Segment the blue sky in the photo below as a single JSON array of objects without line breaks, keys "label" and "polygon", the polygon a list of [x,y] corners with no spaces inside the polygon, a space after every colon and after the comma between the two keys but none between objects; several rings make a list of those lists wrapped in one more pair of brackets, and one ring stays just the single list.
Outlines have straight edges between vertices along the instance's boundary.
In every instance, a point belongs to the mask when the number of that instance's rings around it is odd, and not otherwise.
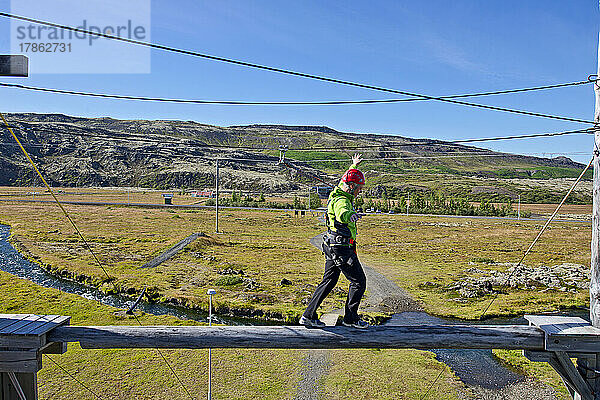
[{"label": "blue sky", "polygon": [[[443,95],[523,87],[582,80],[597,70],[598,23],[600,14],[597,0],[549,1],[373,1],[320,2],[160,0],[151,2],[151,42],[268,65],[430,95]],[[446,140],[578,129],[585,125],[468,108],[433,102],[340,106],[220,106],[168,104],[92,99],[25,92],[0,87],[0,110],[8,112],[45,112],[84,116],[106,116],[129,119],[179,119],[224,126],[255,123],[278,124],[325,125],[341,131],[396,134],[403,136]],[[48,87],[108,93],[205,99],[243,100],[337,100],[393,98],[398,96],[314,81],[154,50],[151,54],[151,74],[33,74],[28,78],[2,78],[1,81]],[[587,119],[593,119],[594,99],[592,85],[541,92],[472,99],[477,102]],[[588,136],[576,135],[568,137],[499,142],[485,146],[492,149],[517,153],[556,153],[590,152],[593,140]],[[10,51],[8,19],[0,18],[0,50],[4,55]],[[10,1],[0,0],[0,10],[11,12]],[[569,155],[574,159],[587,163],[588,155]],[[44,20],[45,15],[27,15]]]}]

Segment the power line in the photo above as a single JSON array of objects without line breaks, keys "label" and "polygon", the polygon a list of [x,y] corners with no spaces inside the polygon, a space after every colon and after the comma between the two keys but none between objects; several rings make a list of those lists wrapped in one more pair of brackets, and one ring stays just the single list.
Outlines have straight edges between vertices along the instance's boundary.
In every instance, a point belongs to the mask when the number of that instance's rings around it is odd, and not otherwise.
[{"label": "power line", "polygon": [[589,129],[567,131],[551,133],[546,133],[530,134],[498,137],[468,139],[456,140],[449,142],[458,144],[463,143],[483,142],[492,141],[506,140],[517,139],[522,139],[542,137],[560,136],[564,135],[575,134],[580,134],[584,133],[588,134],[593,133],[594,128],[587,128]]},{"label": "power line", "polygon": [[350,147],[346,146],[332,147],[325,147],[321,148],[317,147],[293,148],[288,149],[288,151],[311,151],[318,150],[325,151],[329,150],[333,151],[348,150],[363,150],[367,148],[394,147],[399,147],[419,145],[447,145],[467,143],[482,142],[506,140],[559,136],[575,134],[592,134],[595,128],[587,128],[583,129],[556,132],[540,133],[517,135],[494,137],[481,138],[463,139],[447,141],[421,139],[417,142],[399,143],[384,143],[376,145],[370,145],[354,146]]},{"label": "power line", "polygon": [[[154,102],[163,102],[208,105],[304,105],[310,106],[325,105],[346,105],[388,103],[408,102],[417,101],[425,101],[430,99],[416,98],[391,99],[355,100],[304,101],[244,101],[222,100],[206,100],[171,98],[153,97],[97,93],[51,88],[38,87],[19,84],[0,82],[0,86],[4,87],[43,92],[101,98],[128,100],[134,100]],[[486,96],[525,92],[567,87],[587,84],[595,82],[592,80],[581,81],[525,88],[484,92],[443,96],[438,97],[441,99],[451,99]]]},{"label": "power line", "polygon": [[128,43],[181,54],[237,65],[284,74],[331,83],[373,90],[382,92],[398,94],[422,99],[431,100],[484,109],[558,120],[590,124],[594,124],[596,122],[581,119],[507,108],[468,102],[452,99],[432,96],[410,92],[402,90],[398,90],[333,78],[289,70],[228,58],[216,56],[188,50],[131,39],[121,37],[97,32],[92,32],[87,30],[12,14],[3,12],[0,12],[0,16],[58,28],[124,42]]}]

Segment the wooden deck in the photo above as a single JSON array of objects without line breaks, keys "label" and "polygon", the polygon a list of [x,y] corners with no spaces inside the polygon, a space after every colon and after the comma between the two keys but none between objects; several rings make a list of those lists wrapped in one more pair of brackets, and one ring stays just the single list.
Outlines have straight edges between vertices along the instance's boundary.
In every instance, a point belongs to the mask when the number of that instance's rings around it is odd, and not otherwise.
[{"label": "wooden deck", "polygon": [[[535,326],[544,332],[544,351],[536,351],[524,350],[524,356],[533,361],[549,363],[559,374],[573,398],[579,398],[585,400],[594,400],[599,387],[596,377],[596,372],[600,366],[600,329],[593,327],[590,323],[579,317],[534,315],[526,315],[525,317],[529,322],[530,326]],[[572,361],[573,357],[577,359],[576,367]]]},{"label": "wooden deck", "polygon": [[[0,347],[11,348],[41,349],[48,344],[46,334],[53,329],[59,326],[68,325],[70,321],[70,317],[54,315],[16,314],[0,314]],[[0,352],[0,362],[2,361]]]},{"label": "wooden deck", "polygon": [[36,374],[42,367],[42,353],[48,353],[63,354],[66,350],[66,343],[58,343],[48,340],[48,333],[60,326],[68,325],[71,317],[56,315],[15,314],[0,314],[0,399],[19,399],[24,398],[33,400],[37,399],[37,383]]},{"label": "wooden deck", "polygon": [[579,317],[559,316],[525,315],[531,326],[536,326],[545,332],[545,350],[550,351],[589,352],[593,353],[600,352],[600,329],[594,327],[587,321]]}]

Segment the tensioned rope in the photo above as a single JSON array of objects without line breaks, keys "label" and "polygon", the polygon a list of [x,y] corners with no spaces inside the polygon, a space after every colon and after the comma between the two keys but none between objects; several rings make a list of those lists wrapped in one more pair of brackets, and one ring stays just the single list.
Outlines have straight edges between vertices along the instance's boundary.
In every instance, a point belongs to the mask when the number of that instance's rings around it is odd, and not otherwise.
[{"label": "tensioned rope", "polygon": [[[522,263],[526,257],[530,252],[542,235],[546,229],[555,217],[562,206],[565,202],[576,186],[593,163],[594,157],[592,158],[585,168],[583,170],[579,176],[573,183],[570,188],[554,211],[537,235],[523,255],[513,270],[506,279],[502,287],[503,289],[509,284],[512,277],[519,269]],[[499,291],[498,290],[489,303],[483,311],[480,317],[481,320],[499,295]]]},{"label": "tensioned rope", "polygon": [[[52,189],[46,181],[34,162],[27,152],[1,112],[0,113],[0,117],[10,132],[29,162],[32,166],[44,184],[46,188],[50,193],[55,201],[59,206],[66,218],[71,224],[78,234],[82,241],[104,273],[107,277],[108,281],[112,282],[116,288],[116,285],[114,281],[110,276],[101,262],[79,229],[76,224],[57,197]],[[193,398],[172,367],[161,352],[157,349],[159,353],[168,367],[182,386],[190,398],[193,399]],[[141,323],[136,315],[136,319],[141,326]],[[91,390],[80,382],[86,388],[91,391]]]},{"label": "tensioned rope", "polygon": [[[193,400],[194,398],[189,391],[187,387],[181,380],[178,375],[175,371],[162,352],[158,347],[155,347],[155,349],[162,358],[177,380],[188,396],[189,398]],[[141,322],[138,318],[136,314],[132,312],[132,314],[140,326],[143,326]]]},{"label": "tensioned rope", "polygon": [[420,400],[422,400],[426,398],[431,390],[435,385],[447,367],[445,364],[436,377],[431,383],[426,391],[419,399]]},{"label": "tensioned rope", "polygon": [[478,108],[544,118],[589,124],[594,124],[594,121],[592,121],[575,118],[507,108],[432,96],[366,84],[300,72],[279,68],[228,58],[211,55],[189,50],[180,49],[173,47],[101,33],[31,18],[3,12],[0,12],[0,16],[29,22],[66,30],[105,38],[160,50],[198,57],[211,60],[258,69],[294,76],[342,85],[355,87],[425,99]]},{"label": "tensioned rope", "polygon": [[29,162],[55,201],[58,205],[62,212],[73,227],[86,247],[92,255],[98,266],[99,266],[106,276],[108,281],[112,281],[112,279],[108,273],[79,229],[62,204],[58,199],[54,192],[43,176],[30,156],[8,123],[3,114],[0,111],[0,117],[4,123]]},{"label": "tensioned rope", "polygon": [[[521,264],[532,249],[558,212],[561,207],[564,203],[577,184],[593,163],[594,157],[590,161],[573,184],[553,213],[548,219],[531,244],[513,270],[509,275],[502,286],[505,287],[509,283],[511,278],[519,268]],[[425,399],[430,391],[444,371],[442,370],[429,386],[428,389],[420,399],[421,400]],[[500,293],[498,291],[484,310],[480,317],[482,319]]]},{"label": "tensioned rope", "polygon": [[[217,105],[305,105],[309,106],[322,105],[345,105],[391,103],[419,101],[425,101],[429,99],[415,98],[391,99],[355,100],[304,101],[247,101],[186,99],[110,94],[41,87],[10,83],[0,82],[0,86],[25,90],[90,97],[114,99],[146,101],[153,102],[164,102],[190,104]],[[474,97],[478,97],[526,92],[568,87],[594,83],[596,79],[591,80],[591,75],[588,80],[573,82],[516,89],[512,89],[445,96],[440,96],[441,99],[452,99]]]}]

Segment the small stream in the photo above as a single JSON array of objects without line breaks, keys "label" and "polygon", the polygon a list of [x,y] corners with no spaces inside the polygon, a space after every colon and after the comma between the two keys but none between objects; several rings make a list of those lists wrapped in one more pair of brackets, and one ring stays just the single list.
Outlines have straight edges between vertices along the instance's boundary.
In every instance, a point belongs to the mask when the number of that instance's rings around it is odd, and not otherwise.
[{"label": "small stream", "polygon": [[[8,241],[10,234],[10,226],[0,224],[0,269],[18,277],[23,278],[44,287],[53,288],[99,302],[120,309],[127,309],[133,303],[132,299],[116,294],[106,294],[93,287],[52,275],[45,271],[37,264],[29,261],[22,256]],[[524,381],[524,376],[507,368],[492,354],[491,350],[470,349],[430,349],[435,354],[438,360],[448,365],[465,384],[483,387],[489,389],[501,389],[511,384]],[[151,303],[142,301],[136,309],[152,315],[170,315],[179,318],[204,322],[208,322],[208,314],[179,306]],[[432,316],[423,312],[405,312],[394,315],[386,324],[390,325],[413,325],[426,323],[435,324],[449,324],[464,323],[464,321],[444,319]],[[230,325],[269,325],[278,324],[246,318],[232,318],[213,316],[213,322]],[[496,319],[485,321],[486,324],[527,324],[524,318]],[[583,310],[580,316],[585,317]]]},{"label": "small stream", "polygon": [[[488,389],[500,389],[512,384],[524,381],[526,377],[504,366],[493,354],[491,350],[485,349],[430,349],[436,355],[436,359],[451,367],[454,373],[466,384],[472,386],[479,386]],[[466,323],[458,321],[449,320],[435,317],[423,312],[405,312],[394,315],[387,325],[448,324]],[[497,319],[492,322],[487,320],[485,324],[527,324],[523,317],[513,319]]]},{"label": "small stream", "polygon": [[[103,304],[122,309],[128,309],[133,303],[133,299],[117,294],[106,294],[94,287],[88,286],[78,282],[58,277],[47,272],[37,264],[26,259],[9,243],[10,226],[0,224],[0,269],[13,275],[30,281],[44,287],[57,289],[67,293],[75,294],[90,300],[95,300]],[[148,314],[159,315],[170,315],[182,319],[187,319],[208,323],[208,313],[173,305],[142,302],[135,308]],[[213,322],[227,325],[256,324],[256,320],[237,318],[226,318],[213,315]]]}]

